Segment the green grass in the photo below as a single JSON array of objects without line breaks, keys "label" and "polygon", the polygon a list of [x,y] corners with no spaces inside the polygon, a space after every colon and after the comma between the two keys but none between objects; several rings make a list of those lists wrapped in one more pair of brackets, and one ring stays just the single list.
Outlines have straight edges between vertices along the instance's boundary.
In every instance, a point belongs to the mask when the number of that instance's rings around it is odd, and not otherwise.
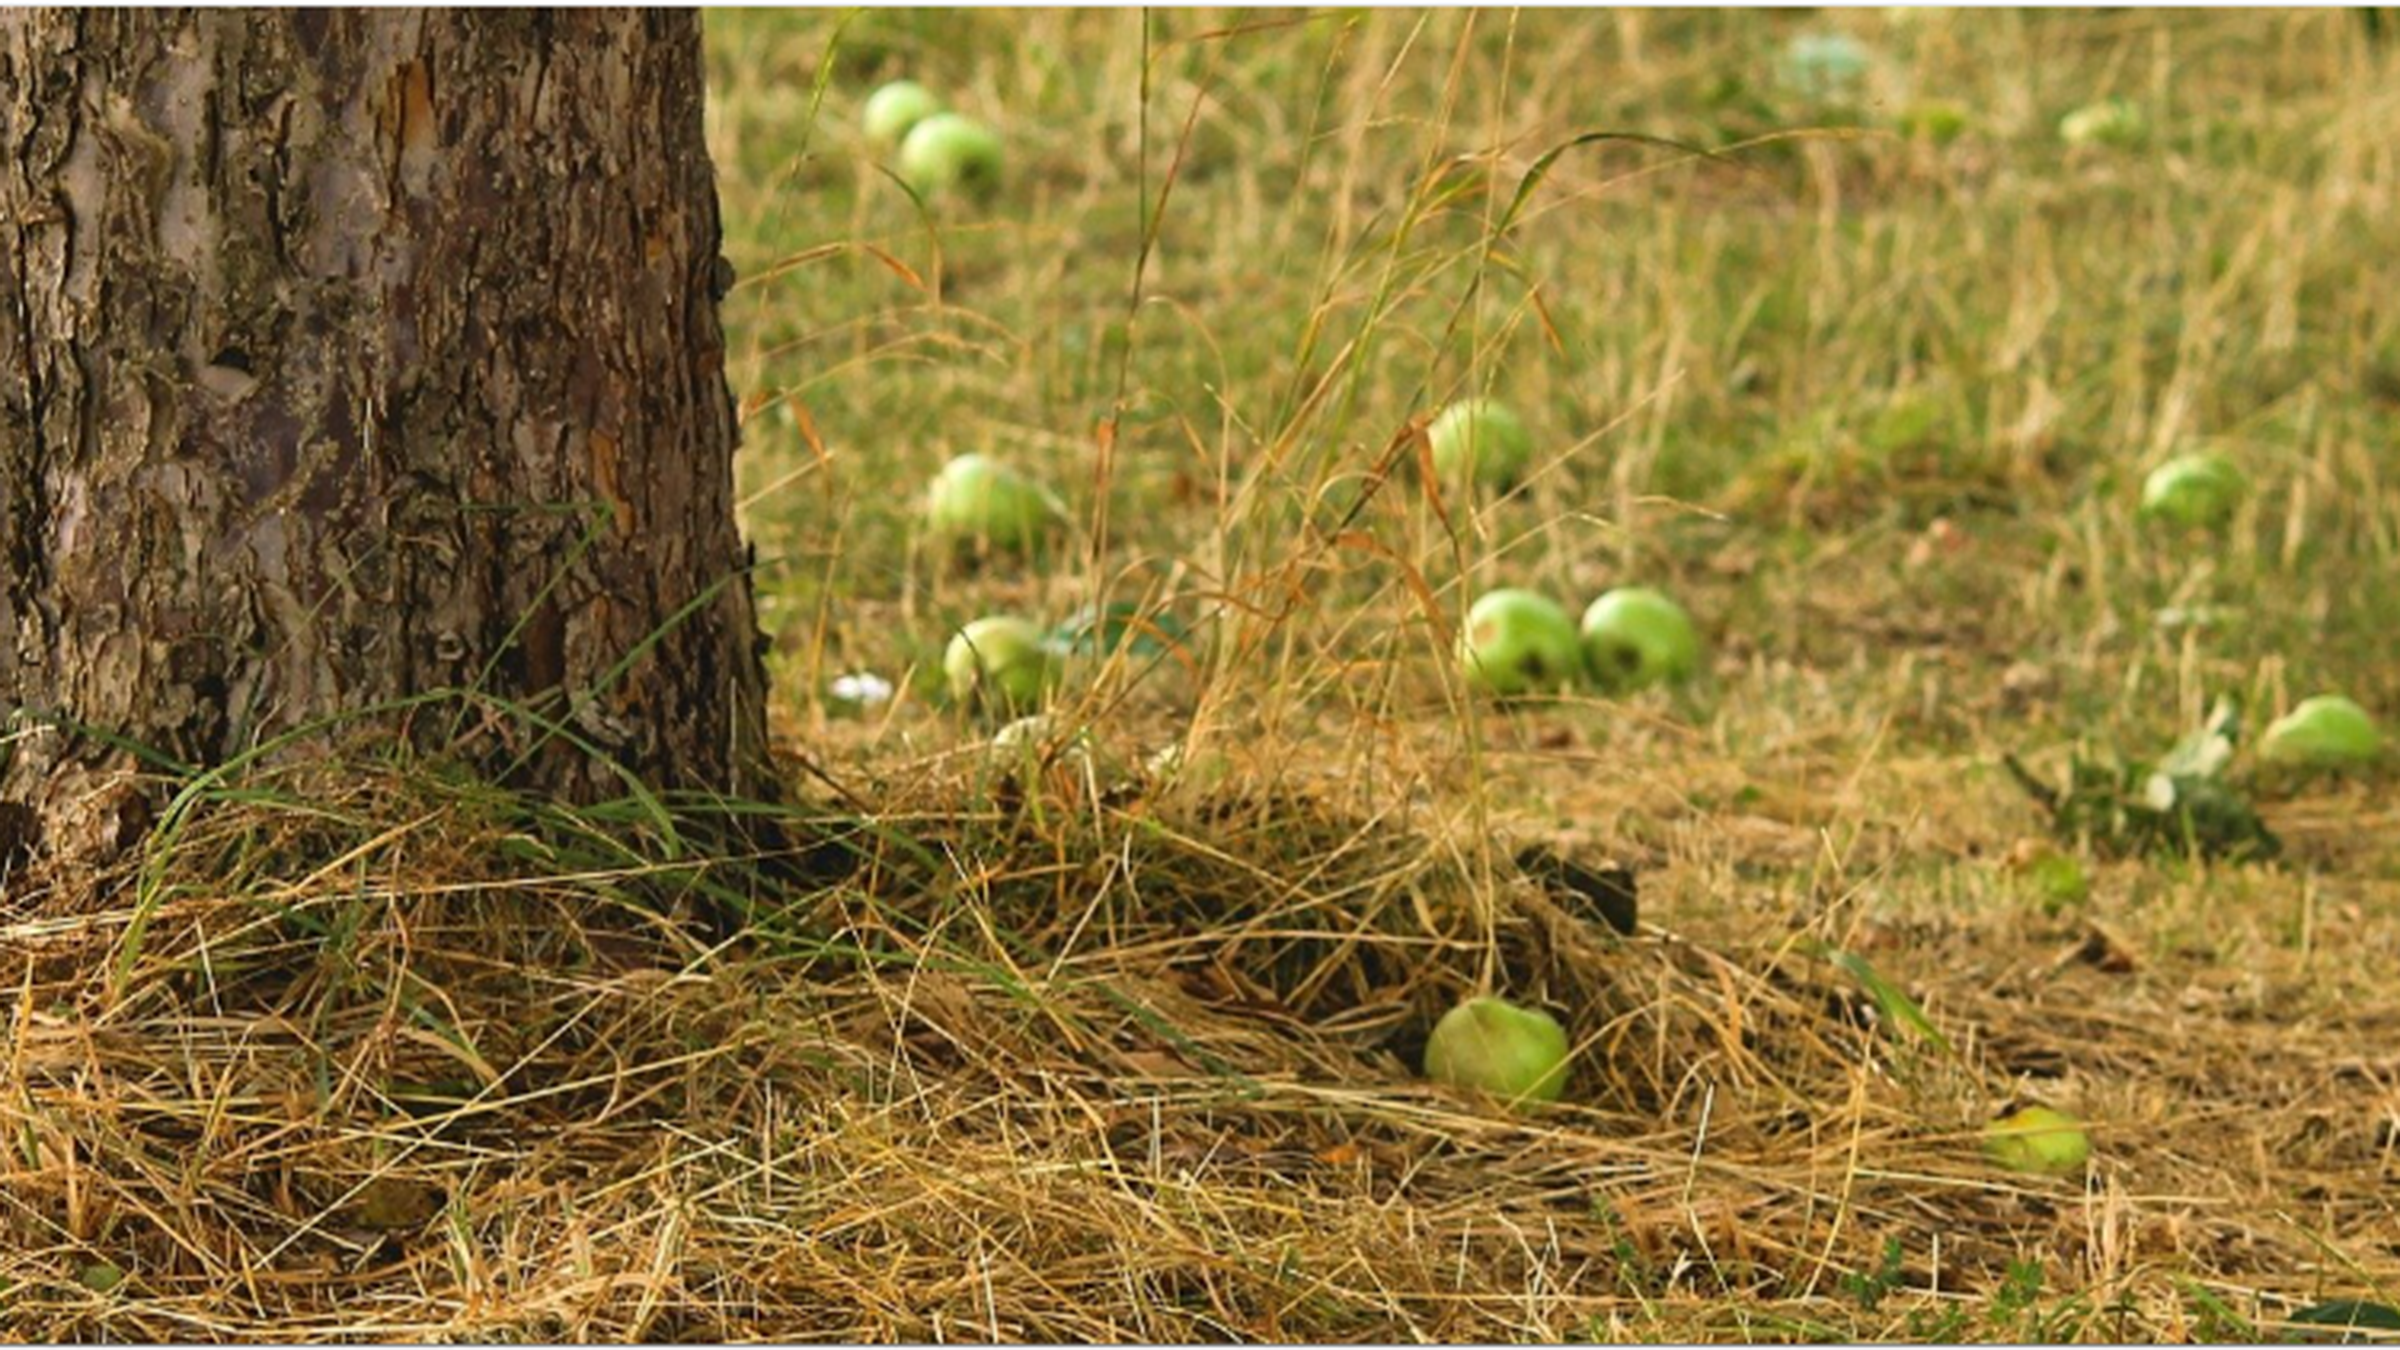
[{"label": "green grass", "polygon": [[[1523,581],[1578,604],[1617,578],[1659,579],[1704,605],[1728,660],[1800,662],[1871,701],[1913,654],[2054,667],[2061,690],[2026,733],[2163,734],[2217,686],[2270,706],[2326,686],[2388,708],[2399,697],[2379,576],[2400,557],[2389,449],[2400,439],[2400,318],[2387,305],[2400,255],[2379,117],[2393,93],[2345,16],[1965,15],[1895,24],[1878,15],[1290,14],[1243,23],[1186,15],[946,13],[735,13],[714,20],[715,131],[739,289],[729,303],[737,385],[755,407],[742,471],[784,690],[805,714],[839,670],[925,668],[949,625],[998,602],[1055,614],[1076,596],[1162,571],[1249,599],[1305,568],[1311,615],[1269,645],[1283,675],[1330,661],[1378,667],[1320,692],[1352,706],[1437,699],[1439,648],[1407,575],[1420,575],[1453,621],[1475,587]],[[913,494],[945,457],[975,448],[1042,472],[1106,538],[1099,554],[1039,575],[958,576],[916,545]],[[1443,530],[1405,473],[1354,522],[1375,550],[1337,549],[1315,536],[1407,423],[1478,386],[1520,407],[1541,438],[1543,472],[1518,498]],[[898,74],[921,78],[1007,136],[1011,179],[995,205],[919,212],[851,126],[864,92]],[[2259,494],[2223,542],[2143,538],[2128,508],[2149,463],[2197,443],[2224,445],[2253,475]],[[1772,67],[1788,35],[1851,29],[1882,55],[1859,125],[1787,135],[1837,113],[1781,94]],[[2052,128],[2065,109],[2109,91],[2149,105],[2155,137],[2143,152],[2063,151]],[[1947,148],[1898,140],[1882,128],[1920,90],[1968,107],[1971,130]],[[1614,141],[1566,150],[1503,238],[1489,233],[1542,153],[1592,129],[1665,137],[1719,157]],[[1962,542],[1911,570],[1908,550],[1938,520]],[[2160,619],[2169,607],[2222,611],[2197,639]],[[1257,680],[1272,702],[1311,683]]]}]

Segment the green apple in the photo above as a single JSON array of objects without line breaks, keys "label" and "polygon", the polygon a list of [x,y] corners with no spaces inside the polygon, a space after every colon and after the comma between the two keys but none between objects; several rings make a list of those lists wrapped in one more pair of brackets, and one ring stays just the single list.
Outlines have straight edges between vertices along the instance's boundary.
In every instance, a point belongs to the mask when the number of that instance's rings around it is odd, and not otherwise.
[{"label": "green apple", "polygon": [[1082,785],[1097,784],[1114,789],[1124,774],[1103,750],[1089,729],[1061,716],[1034,714],[1013,719],[998,730],[984,748],[984,762],[996,779],[1008,782],[1024,793],[1061,792],[1081,796]]},{"label": "green apple", "polygon": [[1701,645],[1691,620],[1682,607],[1658,591],[1644,587],[1621,587],[1603,594],[1584,612],[1581,628],[1582,655],[1593,678],[1602,689],[1612,693],[1628,692],[1656,684],[1685,682],[1698,673]]},{"label": "green apple", "polygon": [[995,549],[1022,550],[1038,544],[1064,515],[1064,508],[1046,488],[1005,465],[981,454],[966,454],[949,461],[934,479],[926,498],[926,519],[935,534],[954,541],[974,541]]},{"label": "green apple", "polygon": [[920,196],[928,199],[956,192],[983,199],[998,190],[1002,165],[1002,143],[997,134],[981,123],[960,114],[945,112],[934,114],[917,123],[902,140],[895,167],[900,177]]},{"label": "green apple", "polygon": [[1032,714],[1012,720],[995,732],[989,744],[995,752],[1015,753],[1039,748],[1055,737],[1054,720],[1044,714]]},{"label": "green apple", "polygon": [[1088,729],[1065,723],[1047,714],[1032,714],[1014,719],[995,732],[987,748],[994,762],[1013,764],[1037,762],[1046,754],[1062,763],[1084,763],[1090,758],[1093,741]]},{"label": "green apple", "polygon": [[1441,485],[1454,488],[1470,481],[1490,487],[1505,487],[1517,481],[1526,470],[1532,455],[1532,439],[1520,419],[1506,405],[1485,396],[1462,400],[1444,409],[1427,427],[1433,465]]},{"label": "green apple", "polygon": [[1470,609],[1459,640],[1459,658],[1470,688],[1501,697],[1557,690],[1573,680],[1581,660],[1574,627],[1566,612],[1546,597],[1522,589],[1504,588],[1485,593]]},{"label": "green apple", "polygon": [[1983,1150],[1994,1164],[2010,1172],[2067,1175],[2082,1170],[2090,1156],[2090,1138],[2082,1122],[2067,1113],[2039,1105],[2028,1107],[1988,1124],[1983,1131]]},{"label": "green apple", "polygon": [[2066,114],[2059,123],[2059,134],[2066,143],[2076,146],[2101,145],[2123,148],[2138,146],[2146,135],[2146,123],[2140,108],[2129,100],[2119,97],[2087,104]]},{"label": "green apple", "polygon": [[2353,767],[2371,763],[2382,750],[2382,737],[2374,720],[2356,702],[2338,695],[2322,695],[2306,699],[2269,726],[2259,741],[2258,755],[2267,762],[2322,769]]},{"label": "green apple", "polygon": [[949,641],[943,663],[948,689],[957,702],[1014,708],[1036,705],[1056,675],[1056,663],[1039,626],[1015,616],[987,616],[968,623]]},{"label": "green apple", "polygon": [[899,145],[911,129],[920,122],[943,111],[940,101],[932,92],[917,82],[903,79],[888,83],[875,90],[865,102],[862,113],[862,128],[870,141],[886,147]]},{"label": "green apple", "polygon": [[2179,455],[2159,465],[2145,478],[2138,515],[2146,519],[2153,519],[2188,528],[2218,528],[2230,519],[2247,487],[2241,470],[2229,459],[2212,451]]},{"label": "green apple", "polygon": [[1518,1106],[1559,1100],[1566,1085],[1570,1043],[1564,1028],[1547,1012],[1515,1006],[1501,999],[1487,996],[1468,999],[1448,1012],[1437,1023],[1424,1049],[1424,1076],[1441,1084],[1492,1094]]}]

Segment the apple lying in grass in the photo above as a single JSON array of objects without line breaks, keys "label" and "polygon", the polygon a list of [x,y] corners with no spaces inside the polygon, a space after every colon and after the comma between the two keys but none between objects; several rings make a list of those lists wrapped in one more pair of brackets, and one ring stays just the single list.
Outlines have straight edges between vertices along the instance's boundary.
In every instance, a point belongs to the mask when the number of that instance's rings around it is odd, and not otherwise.
[{"label": "apple lying in grass", "polygon": [[958,702],[1021,709],[1036,704],[1056,675],[1056,663],[1039,626],[1015,616],[988,616],[968,623],[950,640],[942,664],[950,693]]},{"label": "apple lying in grass", "polygon": [[1046,488],[996,460],[976,453],[955,457],[936,476],[925,499],[928,524],[936,534],[955,541],[974,541],[999,550],[1023,550],[1038,544],[1064,515],[1064,508]]},{"label": "apple lying in grass", "polygon": [[2142,518],[2158,520],[2187,528],[2216,528],[2230,519],[2246,490],[2246,481],[2240,469],[2229,459],[2212,451],[2178,455],[2157,466],[2145,479],[2138,513]]},{"label": "apple lying in grass", "polygon": [[939,98],[922,85],[912,80],[895,80],[876,89],[865,102],[861,118],[863,131],[870,141],[887,147],[899,145],[915,125],[943,111]]},{"label": "apple lying in grass", "polygon": [[2334,769],[2361,766],[2372,762],[2382,750],[2381,732],[2369,714],[2351,699],[2337,695],[2320,695],[2305,700],[2269,726],[2259,741],[2258,756],[2266,762],[2316,769]]},{"label": "apple lying in grass", "polygon": [[2073,146],[2102,145],[2123,148],[2139,145],[2146,133],[2146,122],[2138,105],[2120,96],[2085,105],[2065,114],[2059,125],[2059,134],[2066,143]]},{"label": "apple lying in grass", "polygon": [[1425,1076],[1438,1083],[1488,1093],[1518,1105],[1559,1100],[1565,1088],[1570,1050],[1569,1038],[1557,1020],[1544,1011],[1519,1007],[1496,997],[1483,996],[1465,1001],[1440,1018],[1426,1045],[1423,1065]]},{"label": "apple lying in grass", "polygon": [[1016,718],[997,729],[983,750],[983,761],[995,784],[1005,782],[1019,792],[1065,803],[1083,801],[1093,790],[1107,792],[1123,785],[1129,776],[1124,766],[1106,751],[1090,729],[1056,713],[1039,713]]},{"label": "apple lying in grass", "polygon": [[1048,714],[1033,714],[1013,719],[995,732],[986,748],[995,763],[1019,766],[1038,763],[1046,756],[1059,763],[1080,764],[1090,761],[1094,742],[1089,730],[1066,723]]},{"label": "apple lying in grass", "polygon": [[901,178],[921,197],[930,198],[955,193],[986,199],[999,187],[1002,162],[1002,143],[998,135],[983,124],[960,114],[942,111],[917,122],[902,139],[895,168]]},{"label": "apple lying in grass", "polygon": [[1584,612],[1581,628],[1582,655],[1593,679],[1603,690],[1621,694],[1660,683],[1682,683],[1699,671],[1700,642],[1688,614],[1666,595],[1647,587],[1621,587],[1603,594]]},{"label": "apple lying in grass", "polygon": [[1532,439],[1516,413],[1490,397],[1473,397],[1453,404],[1443,410],[1427,427],[1433,465],[1440,483],[1449,488],[1471,482],[1489,487],[1506,487],[1516,482],[1526,470],[1532,455]]},{"label": "apple lying in grass", "polygon": [[1506,697],[1559,690],[1572,680],[1581,662],[1574,626],[1564,610],[1546,597],[1522,589],[1504,588],[1485,593],[1470,609],[1459,640],[1459,658],[1470,687],[1491,695]]},{"label": "apple lying in grass", "polygon": [[2038,1105],[2030,1106],[1988,1124],[1983,1131],[1983,1151],[1994,1164],[2009,1172],[2067,1176],[2082,1169],[2090,1156],[2090,1138],[2081,1121],[2064,1112]]}]

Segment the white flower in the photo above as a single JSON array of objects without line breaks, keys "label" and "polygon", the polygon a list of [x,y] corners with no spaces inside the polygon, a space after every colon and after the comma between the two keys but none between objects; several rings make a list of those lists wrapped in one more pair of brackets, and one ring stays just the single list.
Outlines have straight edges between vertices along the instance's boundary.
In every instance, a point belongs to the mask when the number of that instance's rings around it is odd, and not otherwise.
[{"label": "white flower", "polygon": [[888,681],[872,673],[861,672],[839,676],[831,681],[829,691],[831,698],[837,701],[863,707],[873,707],[888,702],[894,694],[894,686]]}]

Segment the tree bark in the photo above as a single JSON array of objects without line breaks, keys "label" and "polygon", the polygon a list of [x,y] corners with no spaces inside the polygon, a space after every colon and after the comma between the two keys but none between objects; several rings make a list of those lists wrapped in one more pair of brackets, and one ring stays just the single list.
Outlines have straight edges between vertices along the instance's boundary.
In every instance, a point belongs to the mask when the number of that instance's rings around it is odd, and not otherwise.
[{"label": "tree bark", "polygon": [[[330,715],[387,709],[367,721],[580,800],[626,791],[615,765],[648,783],[751,794],[764,780],[763,680],[745,558],[732,514],[735,429],[716,304],[726,283],[712,170],[703,142],[699,16],[693,12],[55,10],[0,14],[0,700],[18,710],[0,800],[43,804],[123,755],[60,724],[97,727],[192,765],[214,764]],[[484,696],[388,705],[444,689]]]}]

